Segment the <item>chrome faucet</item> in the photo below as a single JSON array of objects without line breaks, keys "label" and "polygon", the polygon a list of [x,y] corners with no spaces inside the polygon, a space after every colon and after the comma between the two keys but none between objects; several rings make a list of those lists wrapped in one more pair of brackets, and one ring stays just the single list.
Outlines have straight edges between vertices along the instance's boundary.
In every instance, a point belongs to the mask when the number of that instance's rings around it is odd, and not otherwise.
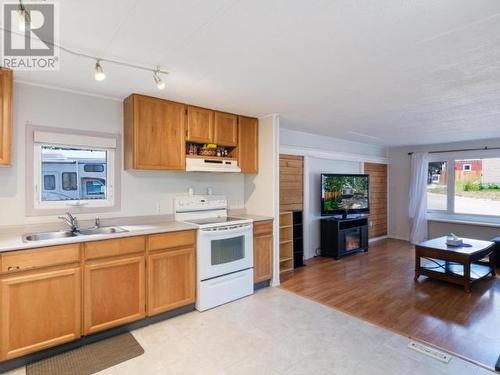
[{"label": "chrome faucet", "polygon": [[67,211],[66,216],[59,216],[58,218],[64,221],[70,228],[72,233],[78,232],[80,228],[77,218],[74,216],[69,212],[68,213]]}]

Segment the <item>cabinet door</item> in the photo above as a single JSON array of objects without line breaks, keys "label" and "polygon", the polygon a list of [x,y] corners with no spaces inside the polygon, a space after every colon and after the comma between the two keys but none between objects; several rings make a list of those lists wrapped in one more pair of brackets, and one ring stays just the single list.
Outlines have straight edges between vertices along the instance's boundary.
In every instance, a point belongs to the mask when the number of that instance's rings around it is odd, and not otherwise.
[{"label": "cabinet door", "polygon": [[261,234],[254,236],[254,282],[256,283],[272,279],[273,271],[273,237],[272,232],[268,234]]},{"label": "cabinet door", "polygon": [[94,261],[85,265],[84,282],[84,334],[90,334],[141,319],[145,316],[145,256],[134,256],[120,259],[102,260]]},{"label": "cabinet door", "polygon": [[214,143],[224,146],[237,146],[238,138],[238,131],[237,116],[232,114],[225,113],[219,112],[215,112],[214,133]]},{"label": "cabinet door", "polygon": [[12,97],[13,93],[12,89],[13,85],[13,75],[11,70],[1,69],[0,67],[0,165],[11,165],[12,145]]},{"label": "cabinet door", "polygon": [[1,290],[0,317],[0,360],[7,360],[78,339],[81,335],[81,270],[78,266],[74,268],[46,271],[39,271],[35,273],[5,277],[0,280]]},{"label": "cabinet door", "polygon": [[258,173],[258,119],[239,116],[238,133],[238,162],[242,172],[245,173]]},{"label": "cabinet door", "polygon": [[137,169],[152,169],[185,170],[185,136],[184,132],[185,120],[185,106],[182,104],[154,98],[139,96],[134,96],[134,167]]},{"label": "cabinet door", "polygon": [[214,138],[214,112],[211,110],[192,106],[188,106],[187,121],[186,137],[186,141],[190,142],[203,143],[212,143]]},{"label": "cabinet door", "polygon": [[153,253],[148,256],[148,315],[154,315],[186,305],[194,303],[195,299],[195,249],[191,247],[189,248],[163,250]]}]

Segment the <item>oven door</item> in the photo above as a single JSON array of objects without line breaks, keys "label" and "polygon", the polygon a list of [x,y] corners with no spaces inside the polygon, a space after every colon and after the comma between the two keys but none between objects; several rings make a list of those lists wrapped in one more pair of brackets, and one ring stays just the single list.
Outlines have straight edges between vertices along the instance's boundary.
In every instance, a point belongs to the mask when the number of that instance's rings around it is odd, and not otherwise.
[{"label": "oven door", "polygon": [[230,225],[222,227],[212,228],[201,228],[198,232],[197,256],[198,276],[198,280],[202,281],[211,278],[224,275],[253,267],[253,225],[249,222],[244,224]]}]

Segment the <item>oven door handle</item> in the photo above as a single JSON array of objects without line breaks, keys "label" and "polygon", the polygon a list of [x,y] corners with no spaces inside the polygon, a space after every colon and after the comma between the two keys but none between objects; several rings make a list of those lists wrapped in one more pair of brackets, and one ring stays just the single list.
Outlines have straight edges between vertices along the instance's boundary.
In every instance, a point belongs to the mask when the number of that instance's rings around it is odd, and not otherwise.
[{"label": "oven door handle", "polygon": [[218,230],[214,230],[200,229],[200,234],[206,236],[211,236],[211,235],[215,236],[231,234],[240,234],[238,233],[244,234],[252,230],[252,224],[248,224],[248,225],[241,226],[237,228],[232,229]]}]

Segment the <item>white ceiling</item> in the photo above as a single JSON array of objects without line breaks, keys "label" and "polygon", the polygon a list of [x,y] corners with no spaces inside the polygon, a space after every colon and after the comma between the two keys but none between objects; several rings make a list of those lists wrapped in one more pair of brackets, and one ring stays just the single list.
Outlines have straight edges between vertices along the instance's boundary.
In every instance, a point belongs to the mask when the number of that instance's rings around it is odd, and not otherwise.
[{"label": "white ceiling", "polygon": [[158,92],[149,73],[104,64],[108,79],[102,82],[93,81],[93,61],[62,53],[60,72],[19,72],[16,79],[122,98],[137,92],[248,115],[279,113],[282,127],[364,142],[390,146],[447,142],[500,137],[500,0],[494,0],[235,0],[65,0],[60,2],[60,36],[62,45],[92,54],[154,66],[159,64],[173,73],[166,78],[167,89]]}]

